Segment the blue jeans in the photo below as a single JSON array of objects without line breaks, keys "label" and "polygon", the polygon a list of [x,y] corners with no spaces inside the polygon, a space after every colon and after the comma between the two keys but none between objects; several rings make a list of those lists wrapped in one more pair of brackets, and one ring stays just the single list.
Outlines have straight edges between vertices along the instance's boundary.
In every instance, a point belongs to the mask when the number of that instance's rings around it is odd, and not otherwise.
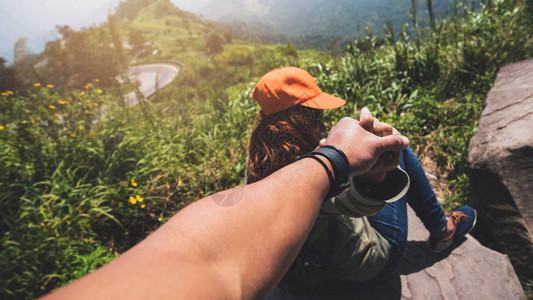
[{"label": "blue jeans", "polygon": [[[346,297],[346,295],[353,295],[353,289],[359,286],[364,286],[369,282],[378,281],[399,265],[405,249],[407,241],[407,204],[409,204],[423,223],[427,230],[431,233],[443,231],[446,227],[447,221],[445,214],[440,205],[420,163],[412,151],[408,148],[402,152],[400,166],[409,174],[410,180],[410,187],[406,195],[396,202],[387,204],[382,211],[368,219],[374,229],[376,230],[388,241],[390,249],[390,255],[388,263],[383,270],[380,275],[364,283],[358,283],[335,280],[330,280],[323,295],[327,295],[331,298],[332,295],[338,295]],[[277,286],[273,294],[269,296],[269,300],[277,300],[281,299],[288,300],[311,299],[305,296],[288,295]],[[310,298],[313,299],[320,299],[320,296]]]},{"label": "blue jeans", "polygon": [[381,274],[384,275],[398,266],[405,250],[407,239],[407,231],[408,227],[407,218],[407,203],[412,208],[430,233],[435,233],[440,232],[446,229],[447,219],[445,214],[429,182],[423,169],[418,160],[410,148],[402,151],[400,165],[408,174],[410,178],[410,187],[406,195],[396,202],[387,204],[382,211],[368,219],[374,229],[380,233],[389,243],[390,249],[390,253],[389,262]]}]

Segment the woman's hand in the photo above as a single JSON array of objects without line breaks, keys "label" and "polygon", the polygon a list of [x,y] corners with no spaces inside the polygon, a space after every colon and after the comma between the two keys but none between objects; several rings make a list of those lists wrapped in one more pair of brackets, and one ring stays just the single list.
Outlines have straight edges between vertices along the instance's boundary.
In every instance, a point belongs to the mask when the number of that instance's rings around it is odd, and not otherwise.
[{"label": "woman's hand", "polygon": [[[369,180],[383,180],[387,172],[395,168],[399,162],[399,155],[401,151],[407,148],[409,140],[396,131],[388,129],[388,126],[383,126],[374,131],[373,126],[374,119],[368,111],[366,110],[372,119],[372,125],[369,126],[370,122],[368,116],[364,114],[364,119],[366,128],[361,125],[361,123],[351,118],[346,117],[340,120],[338,124],[332,128],[326,140],[322,140],[319,146],[329,145],[329,144],[338,146],[346,155],[350,164],[350,176],[359,176],[365,173]],[[392,134],[387,134],[387,132],[392,132]],[[381,179],[377,177],[384,177]]]},{"label": "woman's hand", "polygon": [[[373,168],[367,172],[359,176],[362,179],[368,182],[376,184],[383,182],[388,172],[395,169],[400,162],[401,151],[388,151],[381,154]],[[367,108],[362,108],[360,115],[360,126],[366,130],[380,137],[383,137],[391,135],[400,135],[398,131],[389,124],[380,121],[372,115]]]}]

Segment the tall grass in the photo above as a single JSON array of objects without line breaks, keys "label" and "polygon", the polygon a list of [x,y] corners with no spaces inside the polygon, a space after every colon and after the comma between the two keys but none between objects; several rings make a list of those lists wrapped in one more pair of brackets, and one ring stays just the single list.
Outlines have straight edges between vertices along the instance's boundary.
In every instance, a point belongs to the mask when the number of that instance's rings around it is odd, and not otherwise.
[{"label": "tall grass", "polygon": [[[449,192],[444,206],[450,209],[468,202],[467,152],[469,141],[477,126],[477,122],[484,106],[484,100],[500,67],[506,64],[531,57],[533,44],[531,26],[531,18],[524,3],[513,1],[493,1],[491,6],[476,12],[470,12],[465,4],[465,15],[461,18],[442,20],[432,28],[418,28],[413,42],[409,39],[405,27],[396,34],[389,24],[387,44],[364,52],[354,47],[348,47],[349,52],[337,63],[317,64],[309,61],[307,67],[317,78],[320,86],[349,102],[343,109],[325,113],[333,122],[346,114],[352,115],[365,105],[383,120],[389,122],[411,138],[414,149],[419,155],[429,157],[438,164],[443,179],[449,182]],[[416,22],[414,10],[412,20]]]},{"label": "tall grass", "polygon": [[[468,202],[467,148],[483,106],[483,102],[498,69],[504,64],[530,57],[532,52],[531,16],[524,5],[513,1],[492,1],[491,6],[455,19],[436,20],[433,28],[418,27],[418,37],[411,42],[405,29],[398,34],[392,28],[386,43],[380,47],[373,36],[359,44],[372,45],[361,51],[355,42],[342,57],[331,58],[321,54],[302,52],[288,56],[287,45],[272,47],[227,47],[227,51],[205,62],[191,61],[175,83],[158,95],[158,100],[141,107],[126,108],[112,91],[100,93],[97,82],[92,82],[83,90],[61,95],[42,83],[25,96],[4,92],[0,97],[0,202],[0,265],[0,294],[2,298],[34,298],[81,276],[106,263],[139,241],[185,205],[211,193],[243,183],[246,142],[259,109],[250,96],[254,81],[272,68],[298,63],[314,75],[323,90],[348,100],[348,104],[340,109],[326,112],[325,120],[332,125],[346,115],[352,116],[366,105],[383,120],[391,123],[412,139],[415,151],[436,161],[451,190],[446,206],[451,207]],[[94,123],[100,107],[106,106],[106,118]]]},{"label": "tall grass", "polygon": [[[174,103],[153,103],[148,114],[141,107],[125,108],[120,97],[102,93],[93,82],[86,90],[67,95],[59,95],[51,88],[36,87],[28,97],[17,95],[3,95],[0,102],[2,107],[0,138],[0,162],[4,169],[0,176],[1,248],[0,263],[4,266],[0,271],[0,285],[3,297],[22,297],[33,298],[83,275],[106,263],[139,241],[185,205],[206,195],[241,183],[244,171],[244,151],[250,122],[257,113],[249,95],[250,87],[240,85],[236,97],[225,96],[226,92],[214,94],[202,102]],[[101,121],[95,122],[98,110],[105,105],[106,115]],[[146,115],[160,115],[152,120],[155,127],[146,119]]]}]

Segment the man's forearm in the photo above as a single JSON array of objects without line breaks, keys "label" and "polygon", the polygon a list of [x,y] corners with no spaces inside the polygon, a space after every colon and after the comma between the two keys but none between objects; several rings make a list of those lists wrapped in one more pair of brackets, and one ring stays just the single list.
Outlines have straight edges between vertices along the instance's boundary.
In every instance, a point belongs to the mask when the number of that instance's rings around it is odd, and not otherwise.
[{"label": "man's forearm", "polygon": [[[142,242],[106,266],[50,295],[50,297],[99,299],[106,298],[217,298],[251,298],[266,297],[285,272],[301,247],[311,228],[329,188],[328,176],[320,163],[312,159],[304,159],[283,168],[265,179],[245,187],[219,193],[197,201],[184,209]],[[335,145],[344,152],[350,166],[350,176],[357,176],[370,170],[385,151],[400,151],[408,147],[408,139],[399,135],[395,136],[378,137],[366,131],[354,119],[344,118],[330,131],[326,144]],[[320,157],[330,170],[329,163]]]},{"label": "man's forearm", "polygon": [[292,263],[309,232],[318,214],[320,207],[329,187],[329,182],[325,171],[319,163],[311,159],[305,159],[282,169],[261,181],[244,187],[242,200],[230,207],[221,207],[213,203],[213,196],[205,200],[176,218],[176,222],[181,229],[200,215],[210,220],[192,231],[187,230],[184,234],[208,252],[216,252],[216,257],[213,261],[217,263],[222,273],[234,274],[238,277],[229,280],[242,283],[242,290],[244,298],[267,296]]},{"label": "man's forearm", "polygon": [[310,230],[329,187],[328,178],[322,166],[312,159],[303,159],[274,173],[266,179],[244,187],[239,187],[236,193],[230,190],[202,199],[188,206],[145,240],[103,268],[51,295],[80,298],[108,297],[119,296],[127,298],[136,297],[174,297],[178,295],[194,294],[196,298],[202,294],[209,297],[227,296],[231,298],[245,298],[266,297],[286,271],[297,254]]}]

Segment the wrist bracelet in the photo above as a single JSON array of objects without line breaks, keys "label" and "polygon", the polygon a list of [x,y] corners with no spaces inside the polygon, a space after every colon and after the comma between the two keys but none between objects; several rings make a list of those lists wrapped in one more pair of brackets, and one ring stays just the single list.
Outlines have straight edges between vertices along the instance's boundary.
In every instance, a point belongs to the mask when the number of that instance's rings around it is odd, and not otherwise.
[{"label": "wrist bracelet", "polygon": [[320,155],[325,157],[329,160],[332,165],[334,171],[335,177],[335,184],[330,192],[331,195],[334,196],[338,195],[345,191],[349,186],[349,166],[348,161],[342,150],[335,147],[335,149],[328,147],[321,147],[311,153],[313,154]]},{"label": "wrist bracelet", "polygon": [[[324,146],[310,153],[300,157],[296,157],[296,160],[307,157],[310,157],[320,162],[325,169],[328,174],[331,186],[326,199],[336,196],[342,193],[348,189],[350,185],[348,180],[349,178],[349,164],[345,154],[338,148],[334,146]],[[334,179],[326,164],[315,155],[319,155],[325,157],[331,164],[333,169]]]},{"label": "wrist bracelet", "polygon": [[349,162],[344,152],[337,147],[333,145],[324,145],[326,146],[322,146],[322,148],[327,148],[335,150],[335,151],[341,155],[341,156],[345,161],[346,165],[350,166],[349,165]]}]

